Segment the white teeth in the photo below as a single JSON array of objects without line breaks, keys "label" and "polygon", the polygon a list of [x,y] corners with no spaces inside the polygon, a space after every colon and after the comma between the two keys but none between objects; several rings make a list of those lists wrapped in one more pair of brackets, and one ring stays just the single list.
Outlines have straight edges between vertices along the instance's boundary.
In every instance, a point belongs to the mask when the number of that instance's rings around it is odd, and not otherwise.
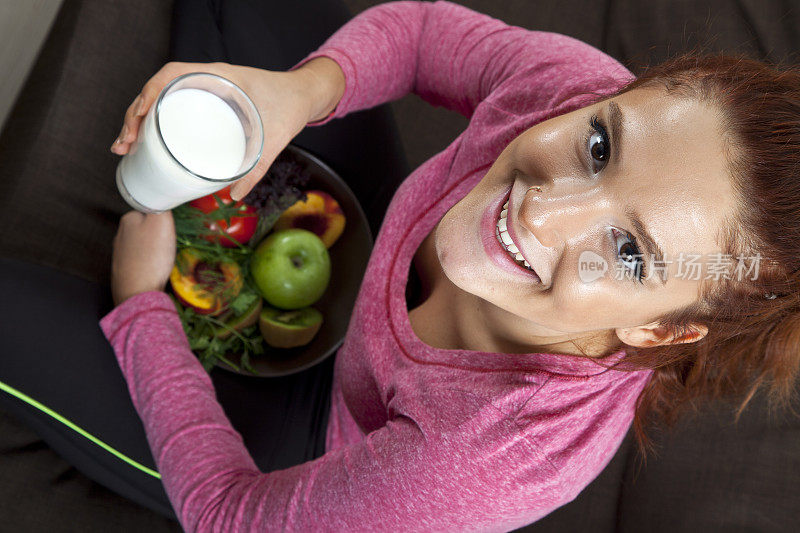
[{"label": "white teeth", "polygon": [[503,245],[506,250],[518,264],[524,265],[528,269],[533,270],[530,264],[525,260],[520,251],[514,243],[509,234],[507,225],[508,205],[508,200],[504,205],[497,223],[496,224],[495,232],[497,237]]}]

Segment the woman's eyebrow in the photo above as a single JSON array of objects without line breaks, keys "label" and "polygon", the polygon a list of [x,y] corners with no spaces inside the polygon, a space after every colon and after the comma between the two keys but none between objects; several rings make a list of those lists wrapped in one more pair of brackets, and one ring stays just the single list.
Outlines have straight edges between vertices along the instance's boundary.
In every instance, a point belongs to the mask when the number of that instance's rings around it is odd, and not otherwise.
[{"label": "woman's eyebrow", "polygon": [[608,106],[609,110],[610,132],[609,132],[612,148],[612,158],[616,165],[620,164],[622,151],[621,148],[624,144],[622,140],[624,136],[624,125],[623,127],[624,118],[619,106],[615,101],[610,101]]},{"label": "woman's eyebrow", "polygon": [[648,231],[639,214],[634,207],[629,205],[625,211],[633,227],[635,232],[644,246],[645,250],[649,256],[653,258],[653,263],[660,271],[661,276],[649,276],[651,280],[657,277],[663,286],[667,281],[664,259],[664,253],[661,247]]},{"label": "woman's eyebrow", "polygon": [[[629,205],[625,211],[634,230],[649,256],[653,258],[656,265],[663,265],[659,268],[663,269],[664,262],[664,253],[660,245],[655,240],[647,229],[636,209]],[[624,121],[624,116],[618,104],[612,100],[609,103],[608,107],[610,130],[609,134],[612,147],[612,159],[618,166],[622,159],[622,149],[625,130],[623,125]],[[666,272],[662,269],[661,274],[658,278],[662,285],[666,283]],[[650,277],[652,280],[655,276]]]}]

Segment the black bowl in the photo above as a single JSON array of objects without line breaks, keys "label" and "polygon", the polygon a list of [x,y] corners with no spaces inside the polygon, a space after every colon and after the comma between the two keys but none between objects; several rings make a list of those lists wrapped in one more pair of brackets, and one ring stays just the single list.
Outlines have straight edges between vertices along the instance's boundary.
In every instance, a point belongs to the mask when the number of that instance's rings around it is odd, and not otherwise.
[{"label": "black bowl", "polygon": [[[346,217],[345,227],[342,234],[329,250],[331,262],[331,278],[325,293],[313,306],[323,314],[323,324],[313,340],[305,346],[293,348],[273,348],[265,344],[265,351],[262,355],[250,355],[251,366],[256,370],[256,374],[244,370],[238,371],[223,363],[217,363],[217,367],[242,375],[268,377],[284,376],[302,371],[319,363],[334,353],[342,344],[372,249],[373,241],[367,219],[354,193],[338,174],[318,158],[304,149],[290,144],[284,149],[309,171],[310,178],[304,190],[318,189],[331,194],[338,202]],[[229,358],[241,368],[240,354],[228,354]]]}]

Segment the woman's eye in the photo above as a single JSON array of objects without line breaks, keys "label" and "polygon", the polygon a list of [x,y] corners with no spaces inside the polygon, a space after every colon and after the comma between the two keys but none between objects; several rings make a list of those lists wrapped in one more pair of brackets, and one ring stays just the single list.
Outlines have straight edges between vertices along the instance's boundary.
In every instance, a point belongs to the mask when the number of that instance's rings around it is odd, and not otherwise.
[{"label": "woman's eye", "polygon": [[592,130],[587,142],[587,147],[589,154],[593,172],[597,173],[603,169],[609,160],[610,154],[610,142],[607,132],[605,128],[595,115],[590,122]]},{"label": "woman's eye", "polygon": [[643,282],[645,275],[645,263],[641,252],[635,238],[628,236],[624,233],[612,228],[611,230],[614,238],[617,254],[623,264],[635,281]]}]

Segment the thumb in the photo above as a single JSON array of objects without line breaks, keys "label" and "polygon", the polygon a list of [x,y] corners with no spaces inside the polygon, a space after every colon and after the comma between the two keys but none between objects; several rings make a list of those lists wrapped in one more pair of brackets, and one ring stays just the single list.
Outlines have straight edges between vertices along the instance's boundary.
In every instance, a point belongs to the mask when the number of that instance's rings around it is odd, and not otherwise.
[{"label": "thumb", "polygon": [[280,152],[285,148],[289,141],[279,143],[278,145],[269,147],[265,144],[262,155],[252,170],[245,176],[237,181],[231,186],[230,193],[232,200],[238,201],[245,197],[265,175]]},{"label": "thumb", "polygon": [[161,226],[168,226],[174,224],[172,212],[171,210],[167,210],[159,213],[153,213],[149,214],[149,223]]},{"label": "thumb", "polygon": [[244,177],[235,182],[231,187],[230,192],[231,200],[238,201],[245,197],[262,178],[265,175],[271,164],[272,160],[262,157],[257,163],[251,172],[250,172]]}]

